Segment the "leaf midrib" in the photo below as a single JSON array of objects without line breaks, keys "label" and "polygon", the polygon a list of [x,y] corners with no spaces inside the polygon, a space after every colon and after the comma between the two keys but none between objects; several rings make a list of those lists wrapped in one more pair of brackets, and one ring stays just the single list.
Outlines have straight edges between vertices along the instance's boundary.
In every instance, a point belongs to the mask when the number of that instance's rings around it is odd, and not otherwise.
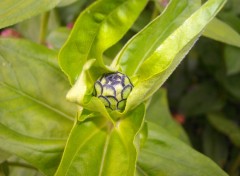
[{"label": "leaf midrib", "polygon": [[32,96],[21,90],[21,91],[18,89],[14,87],[3,82],[0,82],[0,86],[1,84],[2,86],[7,88],[8,89],[9,89],[19,95],[34,102],[35,103],[42,106],[43,107],[50,110],[51,111],[52,111],[59,115],[64,117],[69,120],[73,121],[73,119],[71,115],[67,114],[52,106],[43,101],[40,100]]},{"label": "leaf midrib", "polygon": [[99,173],[98,175],[101,176],[102,175],[105,162],[105,158],[106,158],[107,151],[109,144],[111,133],[111,131],[107,136],[106,138],[104,147],[103,152],[101,163]]},{"label": "leaf midrib", "polygon": [[73,162],[75,157],[79,152],[81,149],[87,142],[88,141],[92,138],[101,130],[107,125],[107,123],[103,123],[102,125],[97,128],[97,129],[92,132],[92,134],[87,137],[84,141],[78,148],[74,154],[69,164],[68,165],[67,169],[66,170],[65,175],[67,175],[67,173],[68,173],[71,166]]}]

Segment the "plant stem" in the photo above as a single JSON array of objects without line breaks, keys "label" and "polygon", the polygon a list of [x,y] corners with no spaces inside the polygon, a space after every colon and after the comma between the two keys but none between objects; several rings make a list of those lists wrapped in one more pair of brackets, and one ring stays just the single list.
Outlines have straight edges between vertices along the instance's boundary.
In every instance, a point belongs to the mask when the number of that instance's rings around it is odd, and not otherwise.
[{"label": "plant stem", "polygon": [[41,16],[40,34],[39,35],[39,43],[44,44],[45,44],[45,39],[46,37],[48,24],[50,12],[49,11],[45,13]]}]

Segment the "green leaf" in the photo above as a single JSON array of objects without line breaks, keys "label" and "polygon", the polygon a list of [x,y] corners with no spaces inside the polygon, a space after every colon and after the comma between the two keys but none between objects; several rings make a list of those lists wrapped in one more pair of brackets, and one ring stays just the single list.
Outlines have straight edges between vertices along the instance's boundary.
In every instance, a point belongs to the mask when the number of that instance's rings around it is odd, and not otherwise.
[{"label": "green leaf", "polygon": [[169,110],[167,98],[167,93],[165,89],[159,89],[153,96],[148,106],[146,114],[146,120],[152,122],[153,122],[158,125],[159,125],[170,132],[169,133],[187,143],[188,145],[190,142],[187,135],[184,130],[173,118]]},{"label": "green leaf", "polygon": [[94,3],[83,12],[82,12],[76,22],[69,38],[60,52],[59,59],[60,65],[63,71],[68,75],[69,79],[72,84],[74,83],[81,72],[85,63],[89,59],[97,59],[97,64],[104,68],[105,68],[102,57],[103,52],[106,50],[122,38],[123,36],[131,26],[147,3],[147,0],[143,0],[139,1],[135,0],[118,0],[114,1],[110,0],[101,0]]},{"label": "green leaf", "polygon": [[[162,43],[153,53],[150,57],[144,61],[137,72],[138,79],[134,89],[129,96],[127,101],[126,110],[133,108],[150,97],[166,80],[175,69],[196,41],[204,28],[212,19],[217,13],[221,9],[225,2],[225,0],[208,0],[203,6],[193,13],[190,17],[186,18],[183,24],[179,27],[169,36],[165,39]],[[172,11],[170,12],[166,10],[165,13],[172,13]],[[154,30],[158,30],[157,28]]]},{"label": "green leaf", "polygon": [[0,126],[0,149],[4,150],[23,158],[33,165],[41,170],[48,175],[51,175],[55,170],[65,143],[65,139],[67,138],[73,123],[73,117],[75,113],[75,105],[68,103],[65,99],[65,95],[69,87],[68,81],[57,65],[57,53],[39,45],[22,40],[10,39],[0,39]]},{"label": "green leaf", "polygon": [[149,135],[144,147],[141,149],[137,164],[137,176],[190,176],[226,176],[228,175],[215,164],[215,163],[205,156],[196,151],[181,141],[171,135],[159,126],[157,126],[151,123],[147,123],[149,128],[148,133]]},{"label": "green leaf", "polygon": [[212,39],[225,43],[231,45],[235,46],[240,47],[240,34],[238,33],[231,27],[227,24],[220,20],[216,18],[214,18],[207,26],[202,35]]},{"label": "green leaf", "polygon": [[218,113],[212,114],[214,113],[210,114],[209,113],[208,118],[209,122],[219,131],[224,134],[228,136],[231,141],[238,147],[240,147],[240,129],[238,125],[233,121],[229,119],[225,118],[223,114]]},{"label": "green leaf", "polygon": [[189,17],[185,19],[184,23],[179,27],[159,46],[157,48],[143,63],[140,67],[137,73],[142,81],[152,76],[160,73],[169,67],[173,60],[179,58],[183,58],[191,48],[200,35],[205,26],[209,23],[222,7],[224,4],[225,0],[209,0],[200,8]]},{"label": "green leaf", "polygon": [[219,16],[221,19],[222,20],[230,26],[237,32],[238,32],[239,35],[240,31],[240,18],[236,15],[234,14],[230,11],[223,11],[225,12],[221,12],[219,15]]},{"label": "green leaf", "polygon": [[31,17],[47,11],[55,7],[60,1],[61,0],[50,0],[52,1],[46,0],[37,0],[39,1],[33,0],[6,0],[8,1],[2,0],[4,1],[0,1],[0,28],[1,28],[12,25],[19,22],[29,18]]},{"label": "green leaf", "polygon": [[119,64],[122,71],[129,76],[132,76],[138,70],[140,66],[161,44],[165,39],[169,36],[196,10],[200,5],[200,1],[196,0],[195,1],[189,0],[181,0],[183,1],[176,0],[172,0],[165,11],[157,18],[154,20],[127,43],[118,56],[115,60],[114,64]]},{"label": "green leaf", "polygon": [[233,75],[235,74],[240,73],[240,61],[239,57],[240,53],[240,48],[235,47],[231,46],[226,46],[224,49],[224,58],[226,65],[226,69],[227,75]]},{"label": "green leaf", "polygon": [[59,163],[64,147],[65,143],[65,139],[53,139],[35,138],[25,135],[23,135],[19,132],[12,130],[9,128],[0,123],[0,143],[1,143],[0,147],[24,159],[39,169],[44,173],[49,176],[53,175]]},{"label": "green leaf", "polygon": [[139,107],[125,115],[125,117],[119,120],[115,126],[109,121],[103,118],[101,115],[97,114],[87,120],[80,122],[76,122],[73,128],[69,138],[64,152],[63,157],[55,176],[70,175],[81,175],[94,176],[98,175],[107,176],[133,176],[135,171],[136,154],[136,149],[133,141],[142,124],[145,110],[144,105],[140,105]]}]

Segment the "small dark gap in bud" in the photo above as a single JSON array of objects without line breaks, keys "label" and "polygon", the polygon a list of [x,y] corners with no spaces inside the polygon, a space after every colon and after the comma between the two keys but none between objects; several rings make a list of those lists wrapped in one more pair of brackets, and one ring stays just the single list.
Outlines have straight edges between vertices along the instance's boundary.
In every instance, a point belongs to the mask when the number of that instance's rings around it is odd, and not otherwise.
[{"label": "small dark gap in bud", "polygon": [[125,85],[125,80],[126,76],[124,74],[121,79],[121,83],[124,88]]},{"label": "small dark gap in bud", "polygon": [[113,86],[114,86],[118,84],[121,84],[121,81],[115,81],[110,84]]}]

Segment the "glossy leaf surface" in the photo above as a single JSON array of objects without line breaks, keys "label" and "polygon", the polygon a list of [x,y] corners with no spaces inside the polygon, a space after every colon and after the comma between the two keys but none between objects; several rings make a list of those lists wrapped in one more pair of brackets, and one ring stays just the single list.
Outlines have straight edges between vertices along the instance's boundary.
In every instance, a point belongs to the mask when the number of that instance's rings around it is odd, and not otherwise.
[{"label": "glossy leaf surface", "polygon": [[152,76],[160,73],[169,67],[173,60],[181,57],[183,58],[191,48],[195,42],[198,38],[205,26],[209,23],[222,7],[224,4],[225,0],[220,1],[218,0],[209,0],[189,17],[185,19],[184,23],[173,32],[149,57],[143,63],[140,67],[137,73],[140,77],[141,80],[147,79]]},{"label": "glossy leaf surface", "polygon": [[[221,9],[225,2],[225,0],[209,0],[189,17],[190,18],[185,19],[184,23],[173,32],[154,52],[148,59],[143,62],[139,69],[137,73],[139,79],[137,84],[131,93],[127,101],[126,110],[131,109],[139,103],[145,100],[151,96],[166,80],[182,60],[187,53],[189,51],[200,35],[205,26],[208,24],[217,13]],[[171,13],[166,10],[165,13]]]},{"label": "glossy leaf surface", "polygon": [[176,0],[172,0],[166,9],[159,17],[155,19],[126,44],[126,45],[115,60],[116,64],[120,64],[121,70],[128,75],[131,76],[136,73],[142,63],[158,48],[161,43],[187,19],[200,5],[200,1],[196,0],[192,1],[188,0],[181,0],[183,1]]},{"label": "glossy leaf surface", "polygon": [[215,163],[205,156],[194,150],[190,147],[176,138],[170,135],[162,128],[151,123],[147,123],[149,128],[148,131],[149,136],[143,148],[141,149],[137,164],[137,176],[182,176],[180,175],[189,176],[211,176],[215,175],[220,176],[227,176],[227,174],[218,167]]},{"label": "glossy leaf surface", "polygon": [[85,63],[89,59],[97,59],[97,64],[104,68],[102,57],[103,52],[122,38],[123,36],[131,26],[138,16],[141,11],[147,3],[147,0],[119,0],[115,1],[109,0],[101,0],[94,3],[83,12],[81,14],[77,20],[72,31],[70,36],[68,40],[62,49],[60,53],[59,58],[60,65],[64,72],[68,75],[69,79],[72,84],[74,83],[81,72]]},{"label": "glossy leaf surface", "polygon": [[136,154],[136,149],[133,141],[142,124],[145,110],[144,105],[140,105],[139,107],[125,115],[125,117],[119,120],[115,126],[109,121],[98,114],[93,114],[91,118],[81,122],[77,121],[72,130],[65,149],[61,163],[55,176],[70,175],[83,175],[94,176],[98,175],[107,176],[133,176],[135,171]]},{"label": "glossy leaf surface", "polygon": [[47,11],[48,10],[49,10],[56,6],[60,1],[61,0],[50,0],[52,1],[46,0],[37,0],[39,1],[33,0],[4,0],[0,1],[0,28],[1,28],[12,25],[16,23],[29,18],[36,15]]},{"label": "glossy leaf surface", "polygon": [[65,100],[65,95],[69,87],[68,82],[57,65],[56,58],[56,52],[50,50],[42,46],[22,40],[8,39],[1,39],[0,42],[0,126],[0,148],[23,158],[48,175],[52,175],[55,170],[60,158],[59,154],[62,152],[66,139],[73,123],[73,118],[75,114],[74,105],[69,103]]}]

